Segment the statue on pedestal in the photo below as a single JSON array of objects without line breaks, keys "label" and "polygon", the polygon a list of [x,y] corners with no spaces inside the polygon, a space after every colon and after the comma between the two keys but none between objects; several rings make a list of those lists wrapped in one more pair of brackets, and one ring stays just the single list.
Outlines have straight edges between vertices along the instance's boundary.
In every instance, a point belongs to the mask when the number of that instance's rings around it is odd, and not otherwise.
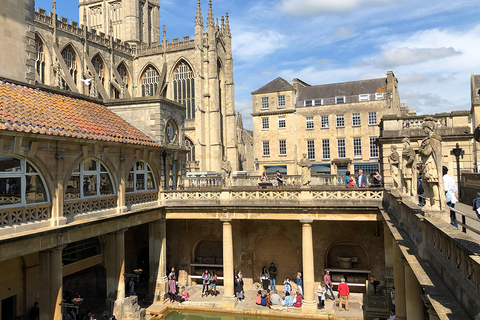
[{"label": "statue on pedestal", "polygon": [[404,148],[402,152],[402,178],[403,196],[416,196],[416,185],[417,187],[416,180],[416,155],[414,149],[411,147],[409,138],[404,138],[402,141],[404,145]]},{"label": "statue on pedestal", "polygon": [[226,156],[223,157],[222,168],[222,177],[223,185],[228,187],[231,186],[231,177],[232,169],[230,161],[227,160]]},{"label": "statue on pedestal", "polygon": [[443,194],[442,190],[443,186],[438,182],[442,181],[442,171],[441,173],[442,165],[441,163],[442,159],[442,152],[441,137],[434,132],[435,124],[433,118],[426,117],[423,124],[423,129],[427,136],[422,141],[419,151],[424,166],[423,173],[423,185],[425,193],[425,210],[442,210],[444,201],[441,201]]},{"label": "statue on pedestal", "polygon": [[397,189],[401,186],[400,181],[399,164],[400,166],[400,157],[397,151],[396,152],[397,147],[393,144],[391,147],[392,152],[388,158],[388,159],[390,166],[390,173],[392,177],[393,181],[393,188]]},{"label": "statue on pedestal", "polygon": [[303,152],[303,158],[299,161],[299,165],[302,169],[302,171],[301,182],[302,186],[310,186],[311,180],[311,173],[310,169],[312,165],[311,160],[307,158],[307,154]]}]

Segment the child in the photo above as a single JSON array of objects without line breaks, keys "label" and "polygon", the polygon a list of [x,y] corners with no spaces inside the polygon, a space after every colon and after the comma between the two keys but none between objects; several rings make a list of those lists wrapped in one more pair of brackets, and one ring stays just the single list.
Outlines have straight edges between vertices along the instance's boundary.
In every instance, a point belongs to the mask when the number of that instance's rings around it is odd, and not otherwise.
[{"label": "child", "polygon": [[263,291],[259,290],[256,297],[256,301],[255,299],[257,305],[261,305],[262,299],[262,292]]},{"label": "child", "polygon": [[185,286],[182,286],[181,289],[180,296],[181,298],[179,302],[181,302],[188,301],[189,295],[190,294],[186,291]]}]

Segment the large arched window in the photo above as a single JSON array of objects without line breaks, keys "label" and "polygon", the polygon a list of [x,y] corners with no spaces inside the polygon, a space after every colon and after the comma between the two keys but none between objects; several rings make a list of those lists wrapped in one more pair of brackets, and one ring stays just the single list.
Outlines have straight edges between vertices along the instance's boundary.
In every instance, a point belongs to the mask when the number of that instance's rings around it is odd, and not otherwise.
[{"label": "large arched window", "polygon": [[150,167],[147,163],[142,161],[138,161],[131,169],[127,180],[126,189],[126,193],[140,192],[144,192],[153,190],[157,190],[156,182],[152,171]]},{"label": "large arched window", "polygon": [[195,85],[194,74],[192,70],[188,64],[184,60],[178,64],[178,65],[174,73],[173,85],[174,91],[174,101],[184,105],[186,109],[186,119],[195,119]]},{"label": "large arched window", "polygon": [[[102,60],[100,56],[98,54],[92,59],[92,63],[94,67],[96,73],[102,84],[103,86],[105,82],[105,76],[104,65]],[[90,90],[92,90],[92,92],[90,92],[90,96],[101,98],[101,97],[97,90],[95,85],[91,85],[93,86],[90,86]]]},{"label": "large arched window", "polygon": [[66,186],[65,199],[75,199],[87,197],[113,195],[115,192],[110,174],[104,165],[99,160],[91,159],[78,164],[75,168]]},{"label": "large arched window", "polygon": [[[74,51],[72,47],[71,46],[67,46],[62,52],[62,56],[64,60],[69,72],[73,79],[75,84],[77,84],[77,69],[76,56]],[[69,88],[64,79],[62,79],[63,83],[63,87],[64,87],[68,90],[70,89]]]},{"label": "large arched window", "polygon": [[35,41],[36,58],[35,67],[37,73],[39,78],[40,82],[44,84],[45,82],[45,58],[44,47],[43,43],[38,36],[36,36]]},{"label": "large arched window", "polygon": [[159,84],[160,79],[158,71],[152,66],[149,66],[145,71],[142,77],[141,84],[142,82],[142,96],[144,97],[149,96],[153,96],[156,94]]},{"label": "large arched window", "polygon": [[189,152],[187,154],[187,160],[188,162],[192,162],[195,161],[195,146],[194,144],[189,138],[185,137],[185,145],[189,150]]},{"label": "large arched window", "polygon": [[0,206],[13,205],[25,205],[49,202],[48,194],[43,179],[36,168],[25,159],[24,158],[2,157],[0,160]]}]

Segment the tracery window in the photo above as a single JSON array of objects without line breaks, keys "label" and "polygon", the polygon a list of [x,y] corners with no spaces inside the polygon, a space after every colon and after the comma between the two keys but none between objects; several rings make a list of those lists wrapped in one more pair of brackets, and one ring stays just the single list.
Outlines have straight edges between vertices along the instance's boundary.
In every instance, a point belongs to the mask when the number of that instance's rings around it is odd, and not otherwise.
[{"label": "tracery window", "polygon": [[126,187],[126,192],[129,193],[140,192],[144,192],[153,190],[157,190],[155,179],[152,171],[150,167],[147,163],[142,161],[138,161],[131,169],[127,180]]},{"label": "tracery window", "polygon": [[149,96],[153,96],[156,94],[159,84],[160,79],[159,74],[155,68],[153,66],[149,66],[145,71],[142,78],[142,96],[144,97]]},{"label": "tracery window", "polygon": [[[62,52],[62,56],[64,60],[70,74],[73,78],[75,84],[77,84],[77,71],[76,56],[73,50],[70,46],[67,46]],[[62,79],[64,85],[62,86],[64,87],[68,90],[69,90],[68,85],[67,86],[64,79]]]},{"label": "tracery window", "polygon": [[39,38],[38,39],[38,35],[35,40],[36,58],[35,67],[41,83],[45,83],[45,59],[44,48],[43,44]]},{"label": "tracery window", "polygon": [[[99,55],[97,55],[92,59],[92,63],[94,67],[96,73],[98,77],[102,84],[103,86],[105,82],[105,77],[104,66],[103,62]],[[94,86],[90,86],[90,90],[91,90],[95,91],[89,94],[92,96],[101,98],[101,97],[96,88],[96,86],[92,85]]]},{"label": "tracery window", "polygon": [[113,195],[115,192],[110,174],[103,164],[99,160],[91,159],[78,164],[75,168],[66,186],[65,199],[75,199],[87,197]]},{"label": "tracery window", "polygon": [[175,69],[173,82],[174,94],[174,100],[179,103],[185,106],[186,110],[186,119],[195,119],[195,85],[194,74],[192,70],[188,64],[183,60]]},{"label": "tracery window", "polygon": [[0,206],[17,205],[23,205],[43,203],[50,201],[44,181],[36,168],[24,158],[2,157],[0,160]]},{"label": "tracery window", "polygon": [[190,139],[186,138],[185,139],[185,143],[186,147],[190,150],[187,154],[187,161],[190,162],[195,161],[195,147],[193,143]]},{"label": "tracery window", "polygon": [[[125,86],[123,89],[124,90],[128,90],[128,74],[125,66],[122,62],[117,68],[117,70]],[[114,87],[112,85],[112,97],[114,97],[116,99],[125,97],[124,92],[123,94],[118,90]]]}]

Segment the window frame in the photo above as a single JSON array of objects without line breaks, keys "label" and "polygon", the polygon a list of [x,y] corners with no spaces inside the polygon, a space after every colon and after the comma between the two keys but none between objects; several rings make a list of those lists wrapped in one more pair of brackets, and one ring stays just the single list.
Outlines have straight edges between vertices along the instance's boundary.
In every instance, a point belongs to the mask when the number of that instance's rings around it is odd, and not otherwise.
[{"label": "window frame", "polygon": [[281,109],[286,108],[286,100],[285,95],[279,95],[277,98],[277,108]]},{"label": "window frame", "polygon": [[314,122],[314,117],[306,117],[306,130],[313,130],[315,129]]},{"label": "window frame", "polygon": [[[286,129],[286,116],[278,116],[278,129],[281,130]],[[281,126],[281,123],[283,123],[283,126]]]},{"label": "window frame", "polygon": [[361,126],[361,114],[359,113],[352,113],[352,125],[353,127],[357,127]]},{"label": "window frame", "polygon": [[[310,99],[309,99],[305,100],[304,101],[304,106],[307,107],[314,106],[314,100]],[[308,104],[307,102],[308,101]]]},{"label": "window frame", "polygon": [[[79,181],[81,185],[79,191],[79,198],[65,198],[66,192],[64,194],[64,201],[75,200],[89,199],[99,197],[108,197],[117,195],[117,189],[116,191],[114,180],[111,173],[108,169],[106,165],[100,160],[96,158],[88,158],[76,164],[74,169],[68,178],[67,185],[73,176],[79,176]],[[86,177],[96,175],[96,194],[92,195],[85,195],[83,183]],[[101,174],[107,174],[110,180],[112,191],[112,193],[106,194],[101,194]],[[95,161],[97,169],[93,170],[86,170],[85,166],[91,161]],[[102,171],[102,165],[105,170],[106,171]],[[76,168],[79,171],[75,171]],[[65,190],[67,189],[65,186]]]},{"label": "window frame", "polygon": [[[328,129],[329,127],[329,116],[327,115],[323,116],[321,116],[321,128],[324,129]],[[326,122],[326,126],[324,125]],[[327,119],[326,120],[326,121],[323,120]]]},{"label": "window frame", "polygon": [[316,159],[315,144],[315,140],[307,140],[307,158],[312,161],[315,161]]},{"label": "window frame", "polygon": [[[337,138],[337,157],[340,158],[346,158],[346,139],[344,138]],[[342,153],[343,151],[343,156],[341,155]]]},{"label": "window frame", "polygon": [[[279,140],[279,156],[286,156],[287,154],[287,144],[286,140]],[[282,152],[282,148],[284,152],[283,154]],[[282,147],[282,143],[284,144]]]},{"label": "window frame", "polygon": [[[147,162],[139,160],[140,161],[136,161],[129,172],[127,179],[126,184],[125,190],[128,188],[128,183],[130,174],[133,174],[133,191],[126,191],[125,192],[125,194],[142,193],[156,191],[158,191],[158,185],[153,171]],[[137,188],[137,175],[144,174],[147,179],[147,180],[143,180],[148,182],[148,174],[150,173],[151,174],[154,186],[154,188],[152,189],[148,189],[148,183],[145,183],[145,187],[143,189],[139,190]],[[144,169],[139,170],[137,169],[138,163],[143,163],[144,167]]]},{"label": "window frame", "polygon": [[322,139],[322,159],[325,160],[329,160],[331,156],[330,153],[330,140],[328,139]]},{"label": "window frame", "polygon": [[370,158],[374,159],[378,159],[379,157],[379,146],[375,143],[378,138],[379,137],[369,137],[369,144],[370,142],[369,150]]},{"label": "window frame", "polygon": [[262,157],[270,157],[270,148],[269,141],[262,141]]},{"label": "window frame", "polygon": [[346,102],[346,96],[336,96],[335,99],[335,104],[345,104]]},{"label": "window frame", "polygon": [[261,110],[268,110],[269,108],[269,97],[261,97]]},{"label": "window frame", "polygon": [[[345,126],[345,115],[343,114],[339,115],[336,115],[336,127],[339,128],[344,128]],[[339,122],[341,122],[340,126],[339,123]]]},{"label": "window frame", "polygon": [[376,92],[375,95],[375,100],[384,100],[385,98],[385,93],[383,92]]},{"label": "window frame", "polygon": [[363,102],[370,101],[370,94],[359,94],[359,102]]},{"label": "window frame", "polygon": [[264,117],[260,118],[262,119],[262,131],[266,131],[269,130],[269,117]]},{"label": "window frame", "polygon": [[355,159],[362,158],[362,138],[360,137],[353,137],[353,158]]},{"label": "window frame", "polygon": [[[368,124],[369,126],[378,125],[377,111],[376,113],[376,111],[374,112],[368,112]],[[375,122],[373,122],[373,116],[374,114],[374,118]]]}]

